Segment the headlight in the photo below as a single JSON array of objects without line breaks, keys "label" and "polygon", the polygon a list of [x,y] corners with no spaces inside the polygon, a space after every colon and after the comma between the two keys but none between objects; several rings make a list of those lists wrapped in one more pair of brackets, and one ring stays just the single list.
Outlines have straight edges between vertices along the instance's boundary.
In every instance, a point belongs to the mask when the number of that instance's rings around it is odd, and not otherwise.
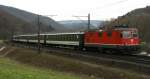
[{"label": "headlight", "polygon": [[134,41],[134,39],[133,39],[130,40],[132,44]]}]

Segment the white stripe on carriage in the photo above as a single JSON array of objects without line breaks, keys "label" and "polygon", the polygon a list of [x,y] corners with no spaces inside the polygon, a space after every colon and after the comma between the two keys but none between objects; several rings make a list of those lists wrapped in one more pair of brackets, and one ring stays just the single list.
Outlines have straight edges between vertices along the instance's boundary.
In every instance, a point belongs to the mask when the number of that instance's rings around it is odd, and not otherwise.
[{"label": "white stripe on carriage", "polygon": [[46,41],[48,45],[49,44],[56,44],[69,45],[79,45],[79,42],[71,41]]},{"label": "white stripe on carriage", "polygon": [[[71,32],[67,33],[50,33],[40,34],[41,35],[62,35],[75,34],[84,34],[84,32]],[[29,36],[37,36],[38,34],[28,34],[24,35],[16,35],[12,37],[16,37]]]}]

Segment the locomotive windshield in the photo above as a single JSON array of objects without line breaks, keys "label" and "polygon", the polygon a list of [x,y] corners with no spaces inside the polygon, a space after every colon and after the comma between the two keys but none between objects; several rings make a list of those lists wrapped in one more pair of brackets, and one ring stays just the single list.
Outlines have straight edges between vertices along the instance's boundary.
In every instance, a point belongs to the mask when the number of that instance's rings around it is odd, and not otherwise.
[{"label": "locomotive windshield", "polygon": [[129,31],[124,31],[122,32],[123,38],[131,38],[132,36],[131,37],[131,32]]},{"label": "locomotive windshield", "polygon": [[138,35],[137,31],[122,31],[122,37],[125,38],[131,38],[138,37]]},{"label": "locomotive windshield", "polygon": [[138,32],[137,31],[133,31],[132,33],[133,37],[138,37]]}]

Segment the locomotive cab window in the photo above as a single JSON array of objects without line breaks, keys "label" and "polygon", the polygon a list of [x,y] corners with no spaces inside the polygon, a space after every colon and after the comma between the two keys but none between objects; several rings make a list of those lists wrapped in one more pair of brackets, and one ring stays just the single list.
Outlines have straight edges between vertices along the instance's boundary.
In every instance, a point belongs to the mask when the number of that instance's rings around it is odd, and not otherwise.
[{"label": "locomotive cab window", "polygon": [[133,37],[138,37],[138,34],[137,33],[133,33]]},{"label": "locomotive cab window", "polygon": [[130,31],[123,31],[122,33],[122,37],[125,38],[131,38],[132,36]]},{"label": "locomotive cab window", "polygon": [[133,37],[138,37],[138,35],[137,31],[133,31],[132,34]]}]

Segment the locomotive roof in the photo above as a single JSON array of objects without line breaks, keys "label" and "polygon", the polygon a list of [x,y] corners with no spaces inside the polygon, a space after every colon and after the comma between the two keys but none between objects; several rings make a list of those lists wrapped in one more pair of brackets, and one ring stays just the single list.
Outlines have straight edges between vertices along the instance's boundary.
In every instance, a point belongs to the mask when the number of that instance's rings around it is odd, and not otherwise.
[{"label": "locomotive roof", "polygon": [[112,28],[108,29],[99,29],[87,31],[88,32],[97,32],[110,31],[116,31],[114,30],[122,31],[127,30],[125,31],[130,30],[137,30],[137,28]]},{"label": "locomotive roof", "polygon": [[115,30],[137,30],[137,28],[115,28]]},{"label": "locomotive roof", "polygon": [[[85,32],[70,32],[66,33],[50,33],[40,34],[41,35],[62,35],[75,34],[83,34]],[[37,36],[38,34],[28,34],[24,35],[15,35],[14,37],[27,36]]]},{"label": "locomotive roof", "polygon": [[39,35],[61,35],[74,34],[83,34],[85,32],[70,32],[66,33],[53,33],[41,34]]}]

